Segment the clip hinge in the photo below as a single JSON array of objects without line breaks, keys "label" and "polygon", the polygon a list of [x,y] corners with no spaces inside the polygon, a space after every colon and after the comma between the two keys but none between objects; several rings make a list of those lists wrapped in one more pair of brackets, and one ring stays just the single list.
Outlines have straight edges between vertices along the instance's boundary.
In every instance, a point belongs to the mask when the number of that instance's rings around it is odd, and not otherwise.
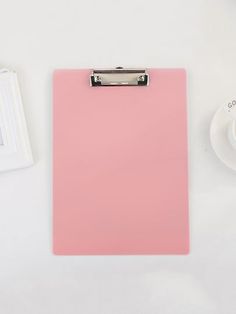
[{"label": "clip hinge", "polygon": [[125,69],[121,67],[118,67],[114,69],[98,70],[93,70],[92,75],[91,73],[90,80],[91,86],[95,87],[102,86],[147,86],[149,81],[149,77],[145,69]]}]

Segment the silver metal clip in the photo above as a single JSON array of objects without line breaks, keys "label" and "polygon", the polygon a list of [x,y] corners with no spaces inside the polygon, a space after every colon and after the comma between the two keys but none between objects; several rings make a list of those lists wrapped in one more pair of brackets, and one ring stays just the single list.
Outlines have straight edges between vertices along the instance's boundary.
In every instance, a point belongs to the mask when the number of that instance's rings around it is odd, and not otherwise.
[{"label": "silver metal clip", "polygon": [[149,77],[145,69],[125,69],[121,67],[118,67],[114,69],[93,70],[92,75],[91,73],[90,80],[91,86],[95,87],[102,86],[147,86],[149,81]]}]

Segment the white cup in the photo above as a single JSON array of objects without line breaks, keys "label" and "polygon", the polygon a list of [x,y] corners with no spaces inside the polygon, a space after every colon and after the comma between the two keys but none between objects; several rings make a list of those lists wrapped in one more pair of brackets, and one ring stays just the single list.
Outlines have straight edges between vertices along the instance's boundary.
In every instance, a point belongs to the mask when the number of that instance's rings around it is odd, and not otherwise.
[{"label": "white cup", "polygon": [[236,151],[236,100],[234,99],[226,105],[224,106],[225,110],[229,116],[230,117],[230,121],[228,127],[228,139],[231,145],[231,147],[235,149]]}]

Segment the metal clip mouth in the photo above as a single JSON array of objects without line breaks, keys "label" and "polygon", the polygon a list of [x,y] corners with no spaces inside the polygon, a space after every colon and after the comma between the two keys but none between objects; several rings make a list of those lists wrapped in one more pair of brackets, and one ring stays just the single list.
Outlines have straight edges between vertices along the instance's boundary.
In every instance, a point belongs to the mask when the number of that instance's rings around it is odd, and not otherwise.
[{"label": "metal clip mouth", "polygon": [[93,71],[90,77],[90,82],[92,87],[107,86],[147,86],[149,82],[149,77],[145,69],[125,69],[121,67],[116,67],[118,68],[112,69],[93,70]]}]

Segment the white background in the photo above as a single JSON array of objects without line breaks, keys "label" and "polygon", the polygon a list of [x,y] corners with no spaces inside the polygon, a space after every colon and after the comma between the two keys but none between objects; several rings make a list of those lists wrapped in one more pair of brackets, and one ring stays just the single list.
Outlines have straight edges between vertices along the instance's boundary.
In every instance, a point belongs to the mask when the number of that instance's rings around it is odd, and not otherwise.
[{"label": "white background", "polygon": [[[0,66],[14,69],[18,72],[36,165],[28,169],[0,174],[0,313],[5,314],[138,314],[236,314],[236,174],[229,170],[215,157],[209,142],[209,125],[215,109],[236,97],[236,0],[230,0],[84,0],[20,0],[0,0],[1,15],[0,20]],[[52,145],[51,130],[51,83],[52,73],[55,68],[108,67],[114,66],[175,67],[185,67],[188,72],[190,184],[191,253],[187,256],[99,257],[67,257],[53,256],[51,249],[51,152]]]}]

